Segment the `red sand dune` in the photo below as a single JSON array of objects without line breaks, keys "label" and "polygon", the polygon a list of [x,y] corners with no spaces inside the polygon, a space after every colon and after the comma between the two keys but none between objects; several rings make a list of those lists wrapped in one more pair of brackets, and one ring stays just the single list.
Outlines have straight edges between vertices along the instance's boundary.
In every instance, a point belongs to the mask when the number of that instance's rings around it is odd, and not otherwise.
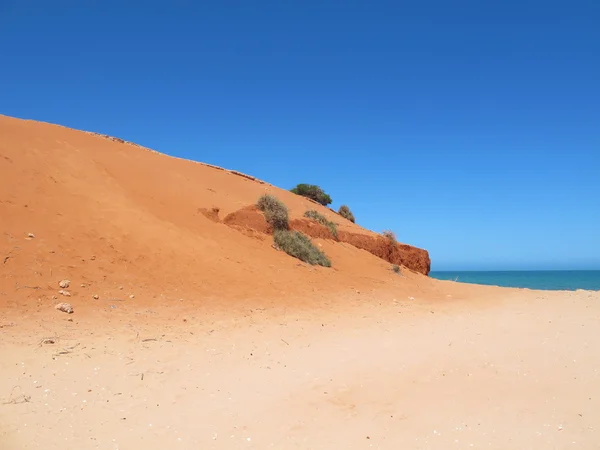
[{"label": "red sand dune", "polygon": [[[426,275],[431,264],[426,251],[405,245],[390,247],[385,239],[348,221],[321,205],[243,174],[200,163],[174,158],[118,139],[49,124],[0,116],[0,203],[3,269],[0,291],[7,292],[29,286],[37,287],[33,297],[56,291],[56,280],[66,278],[81,280],[92,290],[102,294],[122,286],[131,286],[151,292],[193,294],[194,298],[245,299],[293,293],[297,297],[318,292],[322,295],[332,291],[370,289],[374,282],[398,283],[398,276],[391,271],[391,264],[401,264]],[[289,207],[292,227],[311,235],[332,260],[333,268],[310,267],[274,248],[263,215],[252,206],[263,193],[273,193]],[[338,224],[340,241],[334,241],[326,228],[302,217],[307,209],[315,209]],[[3,306],[10,301],[0,295]]]}]

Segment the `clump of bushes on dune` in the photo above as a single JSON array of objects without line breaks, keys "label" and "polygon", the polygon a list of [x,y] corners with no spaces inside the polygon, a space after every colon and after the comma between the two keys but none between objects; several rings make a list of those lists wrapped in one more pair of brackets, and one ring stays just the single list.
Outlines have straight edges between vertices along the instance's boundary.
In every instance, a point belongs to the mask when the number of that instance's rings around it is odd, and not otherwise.
[{"label": "clump of bushes on dune", "polygon": [[291,192],[311,199],[324,206],[329,205],[332,201],[331,197],[322,190],[319,186],[307,184],[298,184],[297,186],[290,190]]},{"label": "clump of bushes on dune", "polygon": [[352,222],[353,223],[355,223],[355,218],[353,214],[347,205],[341,205],[338,211],[339,215]]},{"label": "clump of bushes on dune", "polygon": [[331,262],[323,252],[316,248],[310,239],[302,233],[289,230],[289,214],[286,205],[274,196],[266,194],[261,196],[257,202],[257,207],[264,213],[266,221],[273,227],[274,234],[273,234],[275,246],[288,254],[312,265],[320,265],[326,267],[331,267]]},{"label": "clump of bushes on dune", "polygon": [[401,269],[399,265],[394,265],[393,264],[392,269],[395,273],[399,274],[401,273]]},{"label": "clump of bushes on dune", "polygon": [[264,194],[259,199],[257,202],[257,207],[264,213],[266,221],[272,226],[274,230],[289,230],[289,217],[288,210],[284,203],[272,195]]},{"label": "clump of bushes on dune", "polygon": [[303,234],[297,231],[279,230],[275,230],[274,235],[274,242],[277,247],[288,254],[312,265],[320,265],[326,267],[331,267],[331,262],[323,252],[316,248],[310,239]]},{"label": "clump of bushes on dune", "polygon": [[327,227],[330,231],[332,235],[336,240],[338,239],[337,226],[335,223],[329,220],[324,216],[315,210],[309,210],[304,213],[304,216],[310,219]]}]

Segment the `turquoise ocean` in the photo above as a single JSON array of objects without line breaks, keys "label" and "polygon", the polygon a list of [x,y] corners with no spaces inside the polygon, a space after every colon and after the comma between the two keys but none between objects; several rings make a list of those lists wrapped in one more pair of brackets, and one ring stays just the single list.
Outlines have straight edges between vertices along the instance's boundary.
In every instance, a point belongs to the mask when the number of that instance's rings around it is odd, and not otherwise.
[{"label": "turquoise ocean", "polygon": [[451,280],[466,283],[500,286],[506,287],[526,288],[540,290],[575,290],[579,289],[590,290],[600,290],[600,270],[593,270],[577,271],[572,271],[434,271],[430,273],[431,277],[442,280]]}]

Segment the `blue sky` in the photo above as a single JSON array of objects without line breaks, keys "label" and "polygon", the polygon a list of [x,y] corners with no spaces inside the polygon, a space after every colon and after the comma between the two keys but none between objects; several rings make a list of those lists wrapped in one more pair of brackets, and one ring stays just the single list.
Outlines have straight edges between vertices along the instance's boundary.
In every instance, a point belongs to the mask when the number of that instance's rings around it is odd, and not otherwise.
[{"label": "blue sky", "polygon": [[288,189],[301,181],[320,185],[334,198],[334,207],[347,202],[361,225],[374,230],[393,229],[401,241],[429,249],[435,269],[536,269],[600,268],[600,3],[596,1],[350,1],[88,2],[0,0],[0,113],[116,135],[170,154],[241,170]]}]

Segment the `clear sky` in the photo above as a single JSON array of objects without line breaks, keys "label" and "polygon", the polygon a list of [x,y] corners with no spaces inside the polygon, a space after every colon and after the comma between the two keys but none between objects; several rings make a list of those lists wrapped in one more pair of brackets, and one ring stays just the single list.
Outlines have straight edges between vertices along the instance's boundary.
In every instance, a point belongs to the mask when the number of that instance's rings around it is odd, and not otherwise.
[{"label": "clear sky", "polygon": [[400,241],[429,249],[435,269],[536,269],[600,268],[600,0],[519,1],[330,1],[94,1],[0,0],[0,113],[119,136],[166,153],[240,170],[287,189],[300,182],[319,184],[332,196],[335,208],[347,202],[361,225],[376,231],[394,229]]}]

